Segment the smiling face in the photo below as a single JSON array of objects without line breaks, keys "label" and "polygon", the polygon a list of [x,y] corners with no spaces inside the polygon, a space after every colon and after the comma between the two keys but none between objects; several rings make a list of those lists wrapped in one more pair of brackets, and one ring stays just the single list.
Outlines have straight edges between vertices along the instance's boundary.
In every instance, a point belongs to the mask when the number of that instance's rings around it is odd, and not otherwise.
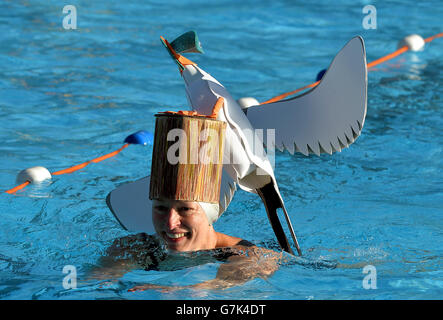
[{"label": "smiling face", "polygon": [[156,231],[160,238],[165,242],[169,249],[177,251],[191,251],[215,248],[216,242],[216,235],[214,229],[209,224],[206,214],[198,203],[193,201],[169,200],[153,200],[153,223]]}]

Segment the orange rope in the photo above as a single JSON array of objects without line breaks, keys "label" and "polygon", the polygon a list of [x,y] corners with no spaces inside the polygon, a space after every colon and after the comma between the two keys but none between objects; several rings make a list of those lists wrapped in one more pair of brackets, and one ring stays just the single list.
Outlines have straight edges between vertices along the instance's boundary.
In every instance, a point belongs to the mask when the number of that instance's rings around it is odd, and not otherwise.
[{"label": "orange rope", "polygon": [[391,53],[368,64],[367,63],[367,68],[370,68],[389,60],[390,60],[405,52],[409,50],[407,46],[404,46]]},{"label": "orange rope", "polygon": [[423,40],[427,43],[430,42],[435,39],[438,38],[443,37],[443,33],[438,33],[440,34],[437,34],[433,36],[429,37]]},{"label": "orange rope", "polygon": [[[59,175],[71,173],[81,169],[85,167],[91,163],[97,163],[107,159],[116,155],[122,151],[124,149],[129,146],[129,143],[127,143],[117,150],[105,155],[91,160],[78,165],[51,173],[53,175]],[[26,182],[9,190],[5,191],[7,193],[12,194],[22,189],[27,186],[31,182],[27,181]]]},{"label": "orange rope", "polygon": [[[380,64],[384,62],[392,59],[405,52],[409,50],[408,46],[404,46],[389,54],[372,62],[367,64],[368,69]],[[310,84],[296,90],[282,94],[266,101],[259,104],[266,104],[282,100],[288,96],[293,95],[303,90],[317,86],[320,82],[321,81],[317,81],[317,82]],[[443,33],[440,33],[425,39],[423,40],[427,43],[432,41],[437,38],[443,37]]]},{"label": "orange rope", "polygon": [[22,189],[27,186],[31,182],[27,181],[26,182],[15,187],[9,190],[5,191],[7,193],[12,194]]},{"label": "orange rope", "polygon": [[317,86],[320,82],[321,81],[318,81],[316,82],[303,87],[287,93],[282,94],[264,102],[260,103],[261,104],[265,104],[275,102],[285,98],[286,97],[297,93],[303,90]]},{"label": "orange rope", "polygon": [[124,145],[119,149],[106,155],[96,158],[78,165],[74,166],[73,167],[58,171],[52,173],[52,175],[59,175],[71,173],[79,170],[85,167],[91,163],[97,163],[104,160],[114,156],[116,155],[129,145],[128,143]]}]

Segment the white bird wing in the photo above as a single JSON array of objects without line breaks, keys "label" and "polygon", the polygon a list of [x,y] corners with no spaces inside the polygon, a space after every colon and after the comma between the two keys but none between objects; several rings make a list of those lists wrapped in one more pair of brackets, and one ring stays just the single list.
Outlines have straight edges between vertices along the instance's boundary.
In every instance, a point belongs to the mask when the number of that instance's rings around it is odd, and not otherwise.
[{"label": "white bird wing", "polygon": [[[109,193],[106,199],[108,207],[123,228],[132,232],[145,232],[153,235],[155,231],[152,220],[152,202],[149,198],[150,175],[139,180],[123,184],[118,187]],[[222,177],[219,202],[220,206],[220,214],[226,210],[234,195],[236,190],[236,185],[226,172],[223,172]]]},{"label": "white bird wing", "polygon": [[[367,107],[367,70],[364,41],[358,36],[350,40],[335,57],[321,81],[315,88],[304,94],[291,99],[251,107],[247,109],[247,117],[255,129],[275,129],[275,146],[282,152],[285,148],[292,154],[297,151],[307,155],[314,153],[318,155],[323,152],[331,154],[336,151],[340,151],[354,142],[360,134],[364,124]],[[267,147],[274,147],[271,141]]]},{"label": "white bird wing", "polygon": [[121,185],[109,193],[106,200],[108,207],[123,228],[132,232],[145,232],[149,234],[154,234],[155,230],[152,221],[152,202],[149,198],[150,175],[136,181],[125,183]]}]

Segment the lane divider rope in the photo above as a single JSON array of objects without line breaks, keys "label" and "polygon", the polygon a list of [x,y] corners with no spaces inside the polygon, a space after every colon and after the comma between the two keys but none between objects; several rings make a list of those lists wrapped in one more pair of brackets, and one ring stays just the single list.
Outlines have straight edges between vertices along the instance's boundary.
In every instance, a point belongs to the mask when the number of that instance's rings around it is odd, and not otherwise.
[{"label": "lane divider rope", "polygon": [[[392,59],[410,50],[409,46],[403,46],[395,51],[370,63],[367,64],[367,68],[369,69],[375,66]],[[279,101],[287,97],[295,94],[306,89],[315,87],[321,82],[317,80],[317,82],[310,84],[298,89],[279,95],[261,103],[260,105],[264,104],[268,104],[274,102]],[[439,33],[435,35],[424,39],[425,43],[428,43],[432,41],[437,38],[443,37],[443,33]]]},{"label": "lane divider rope", "polygon": [[[51,175],[60,175],[72,173],[81,169],[92,163],[97,163],[110,158],[117,155],[119,153],[131,144],[127,143],[117,150],[107,154],[88,161],[74,166],[69,168],[57,171],[51,173]],[[5,192],[9,194],[13,194],[18,191],[24,188],[32,182],[28,181],[27,181],[13,188],[6,191]]]}]

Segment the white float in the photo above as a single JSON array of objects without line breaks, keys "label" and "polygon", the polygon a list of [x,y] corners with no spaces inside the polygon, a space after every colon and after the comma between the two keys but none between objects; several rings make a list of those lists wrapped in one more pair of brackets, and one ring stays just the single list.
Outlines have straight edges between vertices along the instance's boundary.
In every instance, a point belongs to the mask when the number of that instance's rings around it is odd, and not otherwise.
[{"label": "white float", "polygon": [[26,183],[24,182],[28,181],[32,183],[38,183],[52,178],[52,176],[50,172],[45,167],[39,166],[35,166],[37,167],[32,167],[21,171],[17,176],[16,182],[19,184]]},{"label": "white float", "polygon": [[399,48],[406,46],[412,51],[421,51],[424,49],[425,43],[424,39],[419,35],[415,34],[413,34],[406,37],[399,42],[398,47]]}]

